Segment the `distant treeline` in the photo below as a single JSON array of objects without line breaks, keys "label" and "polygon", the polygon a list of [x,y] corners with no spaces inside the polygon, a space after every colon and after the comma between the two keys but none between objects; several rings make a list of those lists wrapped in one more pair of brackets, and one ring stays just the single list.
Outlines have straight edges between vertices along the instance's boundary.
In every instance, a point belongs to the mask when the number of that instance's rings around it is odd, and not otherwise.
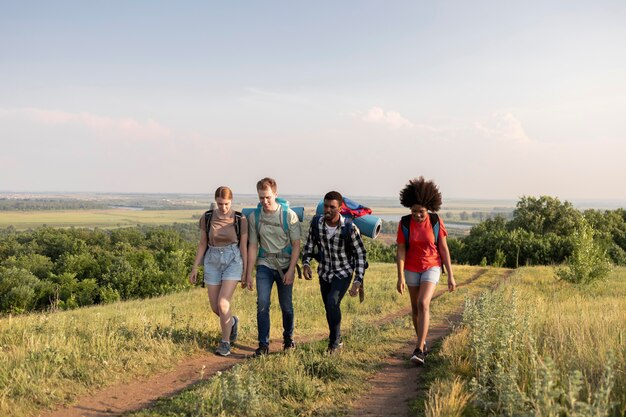
[{"label": "distant treeline", "polygon": [[16,199],[12,198],[0,198],[0,211],[34,211],[57,210],[73,210],[96,209],[104,209],[118,207],[129,207],[147,210],[184,210],[199,209],[199,204],[188,204],[168,201],[146,200],[100,200],[96,201],[86,200],[75,200],[64,198]]},{"label": "distant treeline", "polygon": [[[0,313],[15,313],[48,309],[64,309],[128,299],[156,296],[190,287],[187,277],[194,258],[199,236],[198,224],[194,223],[165,226],[142,226],[109,230],[41,228],[23,232],[16,231],[12,228],[0,229]],[[626,265],[626,209],[608,211],[592,210],[578,211],[568,202],[561,202],[555,198],[543,196],[538,198],[524,197],[518,202],[511,221],[501,217],[489,219],[473,227],[466,238],[449,237],[448,242],[453,263],[513,267],[524,265],[542,265],[559,264],[572,254],[577,233],[583,223],[589,225],[593,232],[595,243],[606,252],[615,264]],[[369,262],[395,262],[396,246],[364,238]],[[385,221],[386,233],[396,233],[398,223]],[[306,221],[302,226],[304,237],[309,226]]]},{"label": "distant treeline", "polygon": [[3,231],[0,237],[0,312],[11,312],[15,313],[52,308],[70,308],[127,299],[157,296],[188,287],[186,276],[193,261],[195,245],[187,241],[185,234],[192,234],[190,225],[177,230],[178,226],[125,228],[110,231],[83,229],[58,229],[46,227],[27,232]]},{"label": "distant treeline", "polygon": [[[15,313],[51,309],[66,309],[121,300],[157,296],[191,287],[186,278],[193,263],[200,233],[196,223],[165,226],[144,226],[111,230],[89,229],[64,229],[45,227],[23,232],[16,231],[12,228],[0,229],[0,313]],[[370,239],[365,239],[370,261],[394,262],[395,249]],[[303,230],[308,230],[308,224],[304,224]]]},{"label": "distant treeline", "polygon": [[595,243],[607,253],[613,263],[626,266],[626,211],[622,208],[615,210],[586,210],[582,212],[574,208],[571,203],[547,196],[540,197],[522,197],[518,202],[511,221],[499,216],[485,221],[473,227],[467,237],[455,239],[451,237],[448,242],[453,262],[472,265],[485,264],[512,268],[524,265],[544,265],[559,264],[572,254],[576,233],[585,221],[593,231]]},{"label": "distant treeline", "polygon": [[108,207],[106,204],[99,202],[80,200],[56,199],[14,199],[0,198],[0,211],[26,211],[49,210],[68,210],[91,209],[100,209]]}]

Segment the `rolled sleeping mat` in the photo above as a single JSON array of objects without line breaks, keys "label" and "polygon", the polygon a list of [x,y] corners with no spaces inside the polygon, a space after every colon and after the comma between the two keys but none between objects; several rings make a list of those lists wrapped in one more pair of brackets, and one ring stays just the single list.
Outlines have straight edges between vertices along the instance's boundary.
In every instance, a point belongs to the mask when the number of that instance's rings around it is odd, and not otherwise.
[{"label": "rolled sleeping mat", "polygon": [[[382,225],[382,219],[372,215],[367,215],[359,217],[353,218],[353,222],[359,229],[362,235],[375,239],[380,232]],[[318,204],[316,210],[316,215],[323,215],[324,212],[323,201],[322,199]]]},{"label": "rolled sleeping mat", "polygon": [[353,222],[359,229],[362,234],[371,238],[374,239],[377,237],[380,232],[382,225],[382,219],[372,215],[367,215],[359,217],[353,218]]},{"label": "rolled sleeping mat", "polygon": [[[290,209],[294,211],[297,215],[300,222],[302,222],[304,218],[304,207],[290,207]],[[248,218],[249,218],[250,214],[256,210],[256,206],[255,208],[244,208],[241,210],[242,214]]]}]

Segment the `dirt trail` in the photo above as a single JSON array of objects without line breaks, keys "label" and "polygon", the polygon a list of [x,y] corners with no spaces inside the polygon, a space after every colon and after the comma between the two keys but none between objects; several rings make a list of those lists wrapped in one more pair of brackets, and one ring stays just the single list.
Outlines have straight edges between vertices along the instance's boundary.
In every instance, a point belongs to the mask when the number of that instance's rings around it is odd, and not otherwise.
[{"label": "dirt trail", "polygon": [[[211,352],[204,352],[184,360],[169,371],[157,374],[141,379],[108,387],[89,395],[84,396],[78,399],[75,405],[61,408],[51,411],[42,412],[41,417],[109,417],[150,407],[160,398],[173,396],[201,381],[209,378],[219,371],[224,371],[251,356],[255,348],[237,344],[234,353],[227,357],[218,356]],[[379,324],[387,323],[410,313],[410,307],[395,312],[379,320]],[[297,339],[299,343],[308,343],[325,338],[327,334],[319,334]],[[458,287],[470,284],[487,270],[480,270],[465,283]],[[270,352],[281,352],[282,344],[273,342],[270,346]],[[445,291],[438,291],[433,298],[440,296]],[[399,385],[409,386],[404,378],[404,383]],[[400,358],[396,358],[400,363],[405,362]],[[435,330],[431,329],[430,334],[434,335]],[[415,375],[415,369],[409,369]],[[407,352],[412,349],[407,348]]]},{"label": "dirt trail", "polygon": [[[415,347],[415,340],[411,340],[398,352],[386,359],[387,365],[369,380],[372,386],[371,390],[363,395],[357,402],[353,403],[350,415],[355,416],[411,416],[409,409],[409,404],[423,387],[420,386],[420,376],[429,369],[423,366],[417,367],[408,361],[410,355]],[[448,324],[430,327],[427,338],[427,345],[431,346],[448,335],[454,325],[459,323],[462,317],[462,308],[448,317]],[[508,280],[513,270],[505,272],[500,280],[496,281],[495,287],[502,281]],[[482,275],[487,270],[480,270],[468,282],[468,284]],[[433,298],[434,299],[442,295],[442,292],[437,292]]]},{"label": "dirt trail", "polygon": [[[387,365],[373,377],[369,380],[373,388],[368,392],[357,402],[352,404],[351,416],[409,416],[409,402],[415,398],[419,389],[419,376],[426,370],[423,366],[418,367],[406,361],[415,347],[415,341],[411,341],[387,360]],[[444,325],[430,328],[426,344],[431,345],[448,334],[450,330],[448,326]]]}]

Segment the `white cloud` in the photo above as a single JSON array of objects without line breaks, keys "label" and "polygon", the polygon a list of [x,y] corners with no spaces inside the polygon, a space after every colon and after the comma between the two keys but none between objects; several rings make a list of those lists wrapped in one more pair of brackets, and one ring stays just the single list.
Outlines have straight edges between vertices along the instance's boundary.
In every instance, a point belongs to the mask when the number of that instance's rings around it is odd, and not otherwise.
[{"label": "white cloud", "polygon": [[520,121],[512,114],[508,112],[506,113],[493,113],[490,118],[486,123],[476,122],[474,124],[474,128],[489,138],[506,143],[528,144],[533,142],[524,129]]},{"label": "white cloud", "polygon": [[372,107],[367,113],[361,117],[361,120],[368,123],[381,124],[393,129],[408,128],[414,127],[414,124],[397,112],[391,111],[386,111],[379,107]]},{"label": "white cloud", "polygon": [[171,136],[170,129],[151,119],[144,122],[128,117],[116,118],[92,114],[87,112],[80,112],[76,113],[52,110],[33,108],[22,108],[12,110],[0,109],[0,117],[24,117],[30,121],[40,125],[73,126],[81,126],[100,135],[113,138],[118,137],[147,140],[165,138]]}]

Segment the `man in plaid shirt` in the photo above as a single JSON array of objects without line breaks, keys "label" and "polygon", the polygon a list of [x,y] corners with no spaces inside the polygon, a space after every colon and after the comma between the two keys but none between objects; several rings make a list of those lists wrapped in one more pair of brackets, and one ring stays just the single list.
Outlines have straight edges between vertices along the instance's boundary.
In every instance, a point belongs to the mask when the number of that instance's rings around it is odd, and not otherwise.
[{"label": "man in plaid shirt", "polygon": [[357,295],[362,285],[365,271],[367,267],[366,252],[359,230],[350,219],[344,218],[340,213],[343,201],[343,197],[339,192],[331,191],[324,196],[324,215],[314,217],[311,223],[307,240],[303,252],[304,278],[312,280],[312,272],[309,261],[313,258],[318,259],[319,265],[317,270],[320,280],[320,288],[330,332],[328,353],[335,353],[342,346],[340,329],[341,321],[340,303],[349,287],[354,273],[354,280],[349,292],[352,297]]}]

